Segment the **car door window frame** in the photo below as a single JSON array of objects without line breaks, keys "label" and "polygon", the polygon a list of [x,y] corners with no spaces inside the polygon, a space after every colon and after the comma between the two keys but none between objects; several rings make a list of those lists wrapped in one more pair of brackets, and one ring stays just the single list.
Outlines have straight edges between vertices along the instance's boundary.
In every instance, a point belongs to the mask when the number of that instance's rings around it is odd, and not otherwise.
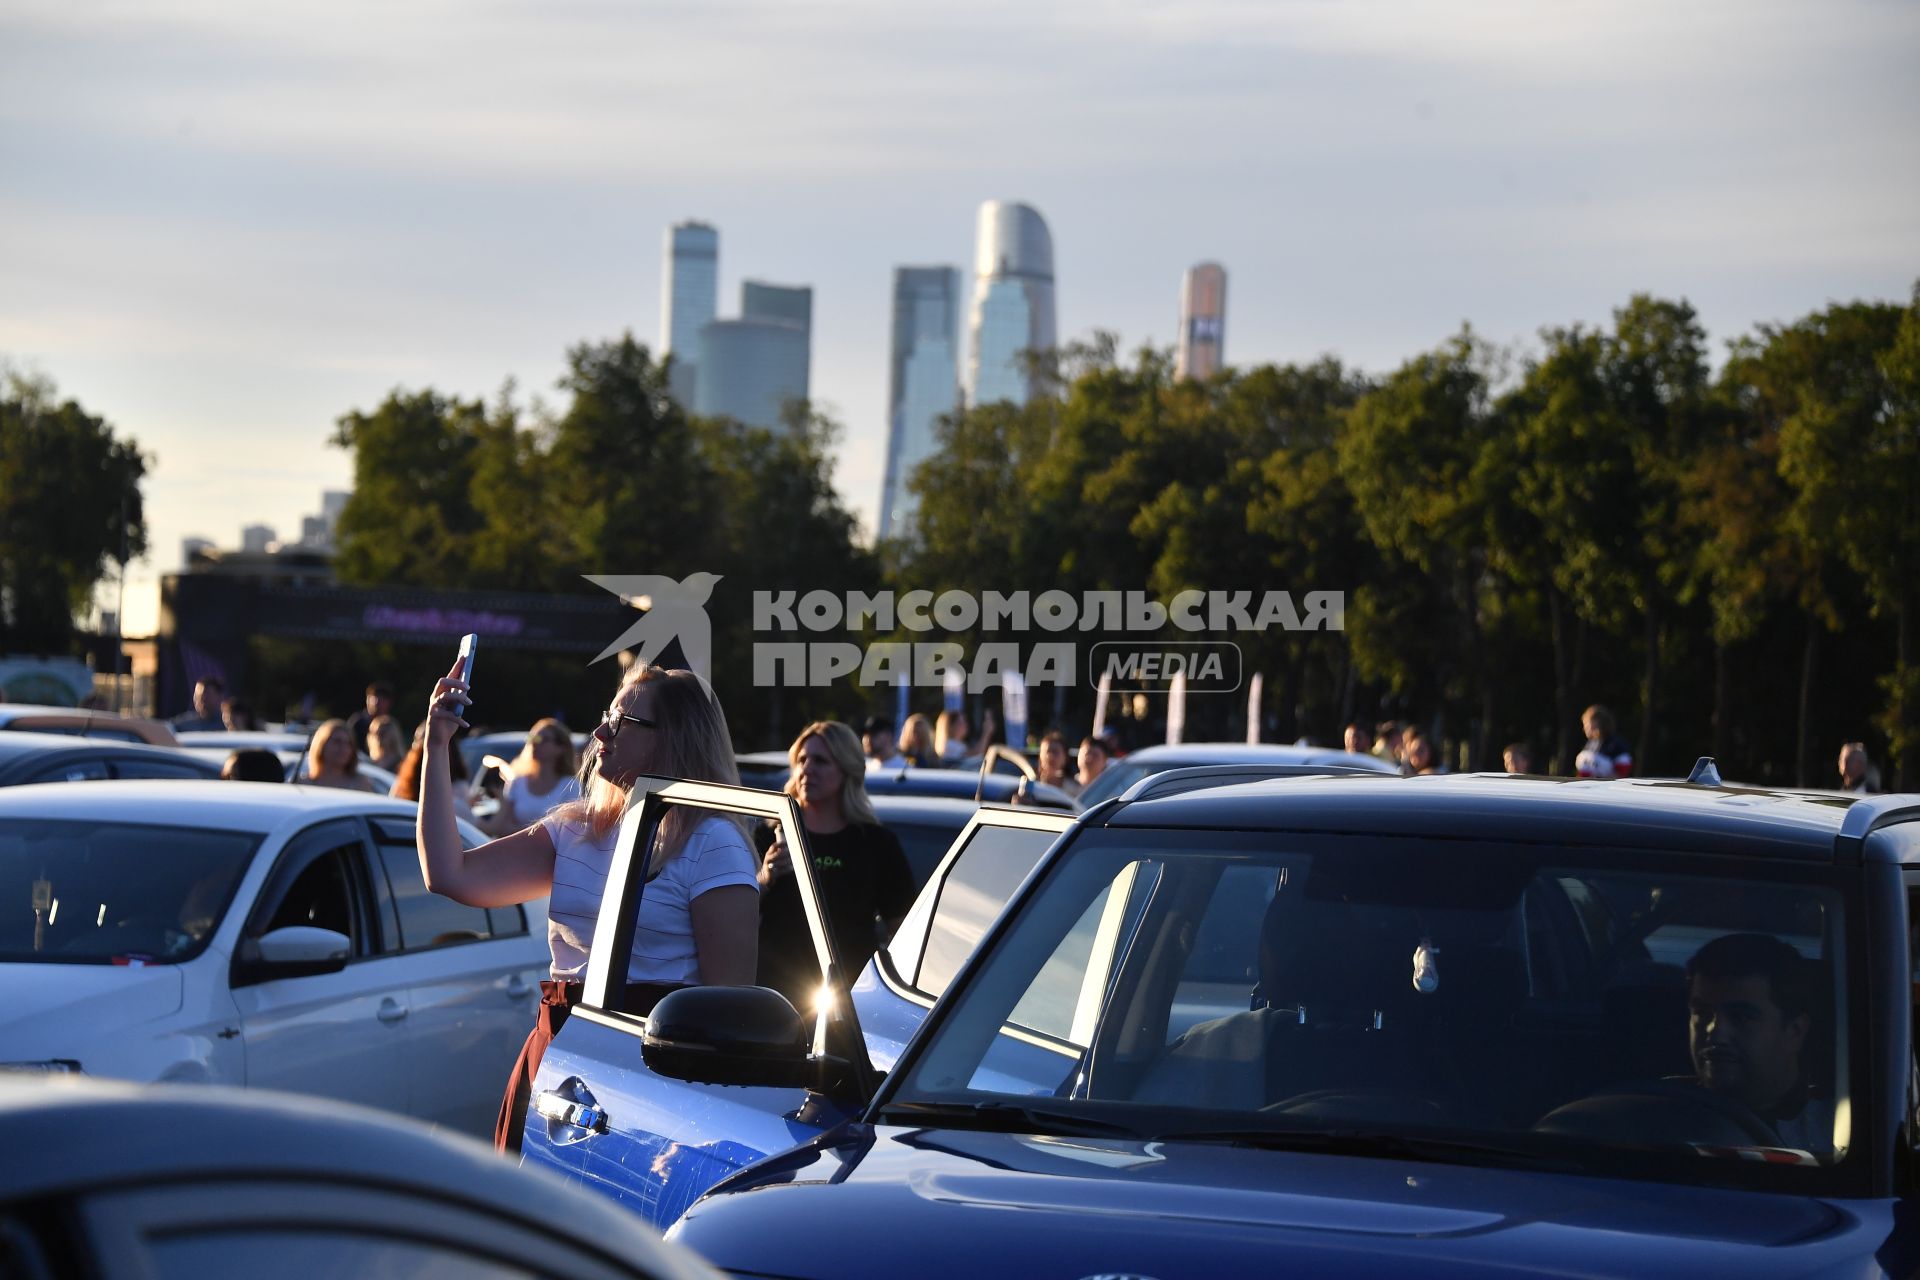
[{"label": "car door window frame", "polygon": [[231,964],[230,985],[237,988],[266,980],[251,970],[243,957],[246,941],[260,937],[301,875],[320,858],[351,848],[345,855],[349,913],[355,930],[348,965],[380,955],[370,878],[366,835],[354,818],[334,818],[307,827],[289,839],[277,857],[249,911]]}]

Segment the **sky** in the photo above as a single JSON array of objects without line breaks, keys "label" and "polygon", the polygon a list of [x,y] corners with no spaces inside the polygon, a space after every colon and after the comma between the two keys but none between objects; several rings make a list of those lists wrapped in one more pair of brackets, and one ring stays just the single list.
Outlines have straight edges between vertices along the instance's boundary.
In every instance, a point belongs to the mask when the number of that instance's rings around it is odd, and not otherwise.
[{"label": "sky", "polygon": [[188,535],[236,546],[242,524],[267,523],[292,539],[324,489],[347,487],[351,459],[327,443],[336,419],[403,389],[492,398],[508,379],[555,407],[567,347],[622,334],[658,346],[664,228],[697,217],[721,230],[721,314],[735,314],[742,277],[814,286],[813,396],[844,428],[835,482],[871,531],[882,479],[891,271],[900,264],[970,264],[976,207],[991,198],[1031,202],[1052,227],[1061,337],[1116,331],[1124,347],[1172,344],[1184,268],[1213,259],[1229,269],[1226,354],[1233,365],[1338,358],[1383,373],[1470,323],[1487,338],[1524,345],[1545,325],[1602,322],[1635,291],[1689,299],[1717,344],[1841,300],[1907,298],[1920,274],[1920,13],[1913,0],[980,0],[964,5],[855,0],[269,2],[5,0],[0,33],[0,363],[46,377],[147,452],[150,554],[129,572],[127,633],[151,630],[159,575],[176,571]]}]

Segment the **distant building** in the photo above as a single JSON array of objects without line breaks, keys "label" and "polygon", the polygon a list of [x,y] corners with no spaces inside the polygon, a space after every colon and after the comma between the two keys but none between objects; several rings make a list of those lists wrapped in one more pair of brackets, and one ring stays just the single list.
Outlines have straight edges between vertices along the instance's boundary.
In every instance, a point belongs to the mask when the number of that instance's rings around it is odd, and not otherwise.
[{"label": "distant building", "polygon": [[694,407],[701,331],[716,318],[718,295],[718,234],[715,228],[703,222],[689,221],[670,226],[665,236],[660,354],[673,357],[669,380],[670,393],[685,409]]},{"label": "distant building", "polygon": [[894,274],[889,392],[888,438],[878,532],[882,538],[904,535],[913,517],[914,499],[906,485],[914,467],[935,451],[935,421],[955,410],[960,395],[957,381],[959,273],[955,267],[898,267]]},{"label": "distant building", "polygon": [[1024,405],[1034,392],[1025,365],[1026,353],[1051,351],[1057,344],[1053,252],[1050,233],[1039,212],[1024,204],[989,200],[981,206],[978,215],[974,290],[969,322],[970,351],[967,384],[967,403],[977,405],[1005,400]]},{"label": "distant building", "polygon": [[811,319],[812,289],[807,286],[781,286],[753,280],[742,282],[741,315],[743,319],[780,321],[794,325],[810,333]]},{"label": "distant building", "polygon": [[773,285],[749,280],[742,285],[742,318],[712,321],[702,328],[693,405],[702,416],[731,418],[750,425],[770,428],[781,427],[788,404],[809,399],[812,288]]},{"label": "distant building", "polygon": [[187,537],[182,540],[181,561],[183,567],[191,567],[194,562],[196,555],[212,551],[215,546],[214,542],[208,539],[197,537]]},{"label": "distant building", "polygon": [[242,530],[242,551],[249,553],[262,553],[268,551],[271,545],[277,542],[277,535],[273,527],[258,524],[245,526]]},{"label": "distant building", "polygon": [[1224,267],[1210,262],[1196,265],[1186,272],[1182,285],[1180,326],[1176,362],[1177,377],[1203,380],[1211,377],[1224,366],[1224,342],[1227,276]]},{"label": "distant building", "polygon": [[300,545],[313,548],[326,549],[331,546],[332,532],[324,516],[308,516],[302,518],[302,534],[300,540]]}]

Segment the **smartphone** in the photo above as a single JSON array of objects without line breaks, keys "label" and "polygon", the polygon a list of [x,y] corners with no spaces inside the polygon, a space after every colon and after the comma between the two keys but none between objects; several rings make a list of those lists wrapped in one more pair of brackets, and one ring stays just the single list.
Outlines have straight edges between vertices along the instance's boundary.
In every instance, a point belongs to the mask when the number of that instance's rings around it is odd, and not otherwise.
[{"label": "smartphone", "polygon": [[478,637],[476,633],[467,633],[461,640],[458,653],[460,662],[459,679],[471,688],[473,673],[475,653],[477,649]]}]

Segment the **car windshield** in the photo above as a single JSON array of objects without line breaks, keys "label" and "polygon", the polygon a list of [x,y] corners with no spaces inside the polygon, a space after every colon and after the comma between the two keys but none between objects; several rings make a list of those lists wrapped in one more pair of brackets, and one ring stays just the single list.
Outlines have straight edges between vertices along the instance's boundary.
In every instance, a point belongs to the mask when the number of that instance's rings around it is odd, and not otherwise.
[{"label": "car windshield", "polygon": [[177,963],[199,954],[224,915],[260,837],[250,833],[198,830],[137,824],[15,818],[0,829],[0,919],[0,963]]},{"label": "car windshield", "polygon": [[943,1123],[1186,1140],[1528,1164],[1676,1181],[1830,1190],[1861,1114],[1847,1103],[1845,896],[1828,867],[1544,846],[1346,836],[1207,833],[1170,844],[1167,832],[1088,831],[1052,865],[924,1041],[879,1113],[886,1123]]}]

